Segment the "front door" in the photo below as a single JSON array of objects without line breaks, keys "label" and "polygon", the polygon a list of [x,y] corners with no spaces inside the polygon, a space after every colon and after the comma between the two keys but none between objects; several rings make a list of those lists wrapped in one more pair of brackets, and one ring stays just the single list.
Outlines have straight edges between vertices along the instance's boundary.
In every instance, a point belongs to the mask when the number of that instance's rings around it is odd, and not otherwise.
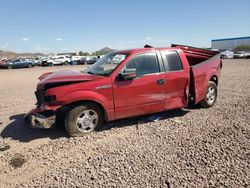
[{"label": "front door", "polygon": [[132,80],[122,80],[116,79],[114,83],[114,93],[115,109],[116,119],[146,114],[162,111],[164,110],[164,101],[166,100],[165,81],[165,73],[160,71],[159,63],[156,54],[153,52],[137,55],[134,57],[122,68],[120,72],[124,71],[126,69],[136,69],[136,78]]}]

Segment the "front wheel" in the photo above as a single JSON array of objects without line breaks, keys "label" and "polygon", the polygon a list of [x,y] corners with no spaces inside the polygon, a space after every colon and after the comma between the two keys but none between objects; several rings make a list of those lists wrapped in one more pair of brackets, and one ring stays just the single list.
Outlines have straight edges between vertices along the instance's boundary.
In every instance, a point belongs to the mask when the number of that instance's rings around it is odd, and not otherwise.
[{"label": "front wheel", "polygon": [[206,107],[204,108],[209,108],[213,106],[215,104],[217,97],[217,87],[216,83],[215,83],[211,81],[209,81],[207,89],[207,93],[203,100],[200,102],[201,106]]},{"label": "front wheel", "polygon": [[92,103],[81,103],[77,105],[71,108],[71,109],[66,115],[65,122],[65,126],[66,130],[70,136],[83,136],[89,133],[99,129],[101,127],[103,120],[103,115],[102,111],[99,106],[96,105]]}]

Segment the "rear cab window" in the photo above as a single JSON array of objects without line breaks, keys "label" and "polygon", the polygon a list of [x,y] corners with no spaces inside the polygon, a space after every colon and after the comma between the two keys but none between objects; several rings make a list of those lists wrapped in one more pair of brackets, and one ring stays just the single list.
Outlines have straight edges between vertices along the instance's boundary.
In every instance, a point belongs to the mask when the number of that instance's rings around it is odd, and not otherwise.
[{"label": "rear cab window", "polygon": [[183,69],[182,61],[181,60],[177,51],[172,50],[170,51],[164,51],[163,56],[165,71],[167,72],[178,71],[182,71]]}]

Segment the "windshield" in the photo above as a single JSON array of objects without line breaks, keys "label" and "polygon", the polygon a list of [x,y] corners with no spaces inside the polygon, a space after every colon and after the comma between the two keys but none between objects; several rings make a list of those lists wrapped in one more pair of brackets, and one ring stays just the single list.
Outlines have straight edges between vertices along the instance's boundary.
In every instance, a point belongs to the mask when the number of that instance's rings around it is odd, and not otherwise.
[{"label": "windshield", "polygon": [[94,74],[104,76],[110,75],[113,71],[128,55],[129,54],[124,54],[117,52],[112,52],[106,55],[95,63],[95,64],[90,67],[87,73],[92,74]]}]

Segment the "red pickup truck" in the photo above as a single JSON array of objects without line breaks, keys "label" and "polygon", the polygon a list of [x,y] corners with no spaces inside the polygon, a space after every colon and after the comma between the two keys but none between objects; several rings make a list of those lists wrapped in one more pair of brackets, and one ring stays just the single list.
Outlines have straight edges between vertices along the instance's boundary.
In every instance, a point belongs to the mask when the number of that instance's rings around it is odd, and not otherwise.
[{"label": "red pickup truck", "polygon": [[86,72],[63,71],[46,73],[41,76],[35,93],[37,98],[36,108],[30,111],[25,117],[26,122],[30,122],[33,127],[50,128],[55,124],[57,117],[61,116],[64,117],[64,123],[67,131],[70,136],[80,136],[100,128],[103,122],[164,111],[174,109],[183,108],[189,105],[194,105],[198,103],[207,108],[211,107],[215,104],[217,96],[217,89],[222,67],[222,63],[218,52],[181,45],[173,45],[169,48],[155,48],[148,46],[142,49],[124,50],[109,53],[93,65]]}]

